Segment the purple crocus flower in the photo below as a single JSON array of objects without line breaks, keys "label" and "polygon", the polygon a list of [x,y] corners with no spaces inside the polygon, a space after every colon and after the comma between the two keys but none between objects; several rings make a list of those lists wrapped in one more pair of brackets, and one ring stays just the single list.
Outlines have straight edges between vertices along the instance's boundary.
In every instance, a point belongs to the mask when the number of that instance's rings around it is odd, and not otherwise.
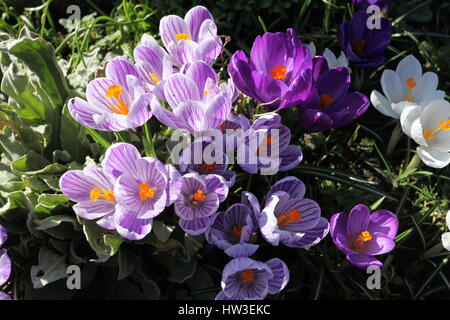
[{"label": "purple crocus flower", "polygon": [[299,179],[291,176],[278,181],[272,188],[266,198],[265,208],[261,212],[258,217],[258,221],[262,236],[270,243],[275,246],[278,246],[280,242],[287,246],[300,248],[313,246],[320,242],[328,233],[329,229],[329,224],[327,220],[321,216],[321,211],[319,206],[315,201],[304,198],[305,190],[305,186]]},{"label": "purple crocus flower", "polygon": [[384,18],[380,18],[380,29],[370,29],[367,25],[370,16],[363,11],[358,11],[350,20],[345,22],[340,25],[339,34],[339,42],[342,49],[345,53],[348,59],[353,62],[361,68],[365,69],[369,69],[377,67],[383,64],[386,59],[384,54],[391,41],[392,30],[389,20]]},{"label": "purple crocus flower", "polygon": [[266,33],[256,38],[251,51],[249,61],[243,51],[238,51],[232,56],[228,69],[229,73],[238,89],[247,95],[268,106],[272,109],[280,109],[294,106],[305,100],[309,94],[311,88],[312,72],[312,58],[309,50],[298,38],[293,29],[288,29],[286,33]]},{"label": "purple crocus flower", "polygon": [[351,1],[361,9],[366,10],[369,6],[374,5],[378,6],[383,11],[387,10],[389,5],[389,0],[353,0]]},{"label": "purple crocus flower", "polygon": [[[309,132],[321,132],[347,125],[366,112],[369,106],[369,99],[364,95],[358,92],[349,92],[351,79],[347,68],[343,67],[337,67],[328,71],[327,63],[324,58],[315,58],[315,75],[317,79],[314,84],[314,88],[311,93],[310,97],[303,103],[299,109],[300,120],[304,127]],[[317,65],[322,63],[322,67]]]},{"label": "purple crocus flower", "polygon": [[228,263],[223,270],[221,285],[222,291],[216,296],[216,300],[263,300],[269,294],[276,294],[283,290],[289,281],[289,271],[285,263],[281,260],[277,258],[272,259],[265,262],[257,261],[247,257],[237,257]]},{"label": "purple crocus flower", "polygon": [[173,75],[167,79],[164,88],[164,95],[172,111],[167,110],[155,96],[151,103],[151,108],[155,116],[160,122],[169,127],[176,129],[184,130],[193,133],[204,132],[208,130],[218,128],[227,118],[230,113],[231,109],[232,100],[234,96],[233,90],[218,85],[218,77],[212,68],[202,61],[196,61],[187,68],[185,74],[178,73]]},{"label": "purple crocus flower", "polygon": [[341,213],[334,214],[331,218],[330,223],[330,232],[333,240],[339,250],[346,254],[346,259],[355,266],[361,269],[365,269],[372,265],[381,267],[382,263],[373,256],[390,252],[395,246],[394,238],[396,237],[398,228],[398,220],[396,215],[389,211],[385,210],[379,210],[371,214],[369,208],[361,204],[354,207],[349,214]]},{"label": "purple crocus flower", "polygon": [[301,162],[303,155],[300,147],[294,145],[290,145],[291,134],[289,129],[281,124],[281,117],[275,113],[269,113],[257,118],[251,125],[244,135],[238,141],[238,148],[237,155],[238,163],[245,172],[252,174],[256,174],[260,169],[263,174],[275,174],[276,172],[289,170],[295,167]]},{"label": "purple crocus flower", "polygon": [[180,227],[189,235],[198,235],[204,233],[210,226],[214,220],[213,217],[219,208],[219,204],[225,200],[228,194],[229,189],[228,184],[224,178],[218,175],[209,174],[211,175],[202,176],[196,173],[187,173],[182,178],[182,185],[180,195],[174,204],[175,213],[180,217],[179,223]]},{"label": "purple crocus flower", "polygon": [[121,131],[142,126],[146,122],[150,119],[152,115],[148,107],[153,96],[152,94],[146,93],[146,89],[139,85],[139,75],[138,71],[132,63],[123,58],[115,58],[108,63],[106,67],[106,78],[98,78],[91,81],[88,85],[86,93],[87,101],[79,98],[71,99],[68,104],[69,111],[74,119],[84,126],[98,130],[107,131]]},{"label": "purple crocus flower", "polygon": [[175,15],[170,15],[162,18],[160,22],[160,32],[161,38],[173,61],[176,66],[180,67],[184,64],[200,60],[210,64],[215,61],[222,51],[222,40],[217,35],[217,27],[211,14],[204,6],[197,6],[188,11],[184,19]]},{"label": "purple crocus flower", "polygon": [[[11,261],[7,253],[7,249],[2,249],[3,244],[6,242],[7,238],[7,233],[3,226],[0,225],[0,287],[4,285],[6,283],[10,276],[11,272]],[[0,291],[0,300],[11,300],[11,297],[7,294],[3,292]]]},{"label": "purple crocus flower", "polygon": [[73,206],[73,209],[78,216],[87,220],[97,220],[97,224],[106,229],[111,230],[115,229],[113,218],[116,211],[116,199],[114,191],[114,180],[104,172],[103,168],[96,166],[88,166],[81,170],[70,170],[62,175],[59,182],[60,188],[65,195],[71,200],[78,203]]},{"label": "purple crocus flower", "polygon": [[230,188],[234,185],[236,174],[234,171],[228,171],[228,158],[223,149],[218,147],[222,145],[222,141],[219,141],[220,144],[203,139],[195,141],[183,150],[180,160],[179,168],[181,173],[190,172],[188,173],[196,172],[202,175],[215,174],[224,177],[228,183]]},{"label": "purple crocus flower", "polygon": [[213,244],[222,250],[225,250],[235,245],[243,244],[249,242],[255,228],[253,214],[250,208],[242,204],[234,204],[228,208],[225,212],[219,212],[214,218],[211,226],[206,233],[206,239],[209,243]]},{"label": "purple crocus flower", "polygon": [[124,237],[130,240],[139,240],[143,238],[151,231],[153,218],[159,215],[166,207],[171,205],[178,197],[181,187],[181,176],[177,170],[172,166],[162,164],[158,159],[151,157],[142,158],[137,148],[130,144],[124,143],[116,143],[107,149],[102,165],[105,169],[106,174],[116,180],[114,187],[114,193],[117,199],[116,213],[114,215],[114,222],[116,226],[116,230]]},{"label": "purple crocus flower", "polygon": [[152,36],[145,34],[144,33],[139,44],[134,50],[134,58],[136,62],[136,68],[140,78],[144,83],[148,91],[152,93],[160,100],[165,100],[164,95],[164,90],[165,80],[174,73],[173,62],[168,54],[158,43]]}]

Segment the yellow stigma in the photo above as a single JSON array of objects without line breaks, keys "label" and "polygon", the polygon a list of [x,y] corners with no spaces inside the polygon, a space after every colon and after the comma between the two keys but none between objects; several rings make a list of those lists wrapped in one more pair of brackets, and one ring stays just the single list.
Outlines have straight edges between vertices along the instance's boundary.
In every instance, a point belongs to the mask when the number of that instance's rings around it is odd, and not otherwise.
[{"label": "yellow stigma", "polygon": [[113,98],[117,100],[117,104],[113,105],[115,104],[108,103],[108,105],[112,110],[114,112],[118,114],[122,114],[127,115],[129,111],[126,105],[122,99],[120,98],[121,92],[122,94],[123,88],[117,85],[113,85],[108,88],[106,93],[105,96],[107,98]]},{"label": "yellow stigma", "polygon": [[188,34],[184,33],[178,33],[180,34],[176,34],[176,40],[182,40],[180,39],[187,40],[191,40],[191,39]]},{"label": "yellow stigma", "polygon": [[153,73],[149,72],[149,75],[152,80],[155,84],[157,84],[161,81],[160,80],[155,73]]},{"label": "yellow stigma", "polygon": [[205,200],[206,199],[206,195],[204,194],[203,190],[200,189],[195,192],[197,193],[192,194],[189,196],[189,200],[191,203],[192,204],[196,205],[200,202]]},{"label": "yellow stigma", "polygon": [[410,102],[414,102],[415,100],[415,99],[412,95],[412,91],[417,85],[414,78],[409,78],[406,80],[406,84],[408,88],[408,92],[405,98],[405,101]]},{"label": "yellow stigma", "polygon": [[241,277],[243,282],[246,283],[250,282],[254,280],[254,273],[253,269],[247,269],[241,272]]},{"label": "yellow stigma", "polygon": [[281,65],[277,65],[276,67],[271,70],[271,75],[273,79],[280,80],[285,80],[287,77],[287,71],[286,67]]},{"label": "yellow stigma", "polygon": [[153,198],[155,195],[155,189],[151,188],[150,189],[148,184],[139,184],[140,191],[139,194],[140,200],[145,200],[148,198]]},{"label": "yellow stigma", "polygon": [[360,249],[364,242],[366,242],[372,240],[372,235],[368,232],[370,231],[362,231],[358,236],[351,249],[356,250]]},{"label": "yellow stigma", "polygon": [[91,200],[95,202],[100,198],[102,198],[106,200],[115,201],[115,199],[114,194],[112,190],[103,189],[102,187],[101,191],[99,188],[95,188],[91,190],[90,195]]},{"label": "yellow stigma", "polygon": [[282,214],[277,218],[278,224],[280,227],[286,226],[292,223],[299,222],[301,221],[301,214],[300,214],[298,209],[290,209],[290,210]]}]

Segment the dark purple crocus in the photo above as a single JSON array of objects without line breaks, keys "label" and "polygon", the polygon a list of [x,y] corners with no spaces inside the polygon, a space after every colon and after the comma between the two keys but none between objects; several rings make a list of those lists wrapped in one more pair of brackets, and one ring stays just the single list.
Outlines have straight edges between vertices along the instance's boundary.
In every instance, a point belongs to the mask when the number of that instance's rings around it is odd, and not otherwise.
[{"label": "dark purple crocus", "polygon": [[398,228],[398,220],[396,215],[389,211],[385,210],[379,210],[371,214],[369,208],[361,204],[354,207],[348,215],[344,213],[337,213],[332,216],[330,222],[330,232],[333,240],[339,250],[346,254],[346,259],[355,266],[361,269],[367,269],[370,265],[381,267],[382,263],[373,256],[390,252],[395,246],[394,238],[396,237]]},{"label": "dark purple crocus", "polygon": [[389,4],[389,0],[353,0],[351,1],[361,9],[366,10],[369,6],[374,5],[380,7],[381,11],[384,11],[388,9]]},{"label": "dark purple crocus", "polygon": [[302,248],[314,246],[318,243],[328,234],[329,226],[327,219],[321,217],[321,211],[319,206],[315,201],[304,198],[305,192],[305,187],[302,181],[293,176],[289,176],[279,181],[272,187],[267,196],[265,206],[258,216],[258,222],[261,233],[265,240],[274,246],[278,246],[280,242],[290,247]]},{"label": "dark purple crocus", "polygon": [[213,174],[202,176],[197,173],[189,173],[184,175],[181,179],[182,183],[180,195],[174,204],[175,213],[180,217],[179,223],[180,227],[189,235],[198,235],[204,233],[210,226],[221,202],[225,200],[228,194],[229,187],[225,179],[221,176]]},{"label": "dark purple crocus", "polygon": [[345,22],[340,25],[339,36],[339,42],[342,49],[345,53],[348,59],[353,62],[361,68],[366,69],[376,68],[384,63],[387,58],[383,55],[391,41],[392,32],[390,22],[388,19],[380,18],[380,29],[369,29],[368,22],[370,16],[363,11],[358,11],[350,20]]},{"label": "dark purple crocus", "polygon": [[[6,283],[10,276],[11,272],[11,261],[7,253],[7,249],[2,249],[3,244],[6,242],[7,238],[7,233],[3,226],[0,225],[0,287],[4,285]],[[11,300],[11,297],[7,294],[3,292],[0,291],[0,300]]]},{"label": "dark purple crocus", "polygon": [[232,57],[229,65],[228,70],[237,88],[245,94],[274,109],[280,109],[294,106],[303,101],[308,95],[311,87],[312,67],[312,58],[309,49],[298,38],[293,29],[289,29],[284,33],[267,33],[257,37],[253,45],[250,55],[250,59],[248,59],[243,51],[237,51]]},{"label": "dark purple crocus", "polygon": [[268,113],[257,118],[243,136],[238,139],[237,158],[238,163],[243,170],[251,174],[255,174],[259,171],[263,174],[268,175],[272,175],[278,172],[290,170],[295,167],[301,162],[303,155],[300,147],[290,144],[291,137],[291,133],[289,129],[281,124],[281,117],[275,113]]},{"label": "dark purple crocus", "polygon": [[255,227],[254,224],[253,214],[250,208],[242,204],[234,204],[228,208],[225,212],[220,212],[215,216],[212,224],[206,233],[206,238],[209,243],[213,244],[219,248],[225,250],[235,245],[246,243],[250,240]]},{"label": "dark purple crocus", "polygon": [[314,88],[311,93],[310,97],[302,104],[299,110],[300,121],[308,132],[321,132],[347,125],[366,112],[369,106],[369,99],[361,93],[357,92],[349,92],[351,78],[347,68],[343,67],[337,67],[328,71],[327,63],[324,58],[320,57],[315,59],[314,75],[317,79],[314,84]]},{"label": "dark purple crocus", "polygon": [[216,296],[216,300],[263,300],[269,294],[276,294],[283,290],[289,281],[289,271],[285,263],[281,260],[277,258],[272,259],[265,262],[257,261],[247,257],[237,257],[228,263],[223,270],[221,285],[222,291]]}]

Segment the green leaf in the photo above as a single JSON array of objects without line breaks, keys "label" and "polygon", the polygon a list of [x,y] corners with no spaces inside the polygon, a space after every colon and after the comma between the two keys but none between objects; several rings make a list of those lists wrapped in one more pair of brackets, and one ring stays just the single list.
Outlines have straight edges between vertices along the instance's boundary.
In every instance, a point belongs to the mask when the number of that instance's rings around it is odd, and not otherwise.
[{"label": "green leaf", "polygon": [[42,288],[51,283],[63,278],[67,277],[66,271],[67,267],[65,261],[65,257],[46,247],[42,247],[39,252],[39,264],[31,267],[31,280],[35,289]]},{"label": "green leaf", "polygon": [[170,237],[170,236],[175,228],[176,227],[167,225],[163,222],[157,219],[153,220],[153,225],[152,229],[154,232],[158,240],[164,243],[166,243]]},{"label": "green leaf", "polygon": [[61,118],[61,127],[60,136],[61,146],[73,157],[71,158],[80,163],[83,163],[90,152],[89,143],[86,134],[86,129],[73,119],[68,110],[67,105],[65,105],[63,111]]},{"label": "green leaf", "polygon": [[104,229],[97,225],[95,221],[91,221],[80,219],[79,218],[79,222],[83,225],[83,232],[85,233],[86,239],[92,248],[95,252],[99,258],[94,262],[103,262],[107,261],[110,257],[116,254],[120,246],[123,241],[123,238],[121,238],[116,234]]},{"label": "green leaf", "polygon": [[26,155],[18,159],[12,163],[12,167],[15,172],[22,174],[31,176],[45,174],[60,174],[64,173],[67,169],[65,166],[57,163],[52,164],[47,160],[40,155],[33,151],[29,151]]}]

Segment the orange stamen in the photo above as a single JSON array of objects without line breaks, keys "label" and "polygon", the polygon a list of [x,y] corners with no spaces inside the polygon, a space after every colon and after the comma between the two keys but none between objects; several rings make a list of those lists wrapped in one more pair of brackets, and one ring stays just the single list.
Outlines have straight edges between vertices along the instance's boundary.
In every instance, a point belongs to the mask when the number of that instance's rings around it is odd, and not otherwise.
[{"label": "orange stamen", "polygon": [[254,280],[254,273],[253,269],[247,269],[241,272],[241,277],[243,282],[246,283],[250,282]]},{"label": "orange stamen", "polygon": [[287,71],[286,67],[281,65],[277,65],[276,67],[271,70],[271,75],[273,79],[280,80],[285,80],[287,77]]},{"label": "orange stamen", "polygon": [[286,226],[292,223],[299,222],[301,221],[301,214],[300,214],[298,209],[290,209],[290,210],[282,214],[277,218],[278,222],[278,226],[282,227],[285,226]]},{"label": "orange stamen", "polygon": [[182,40],[180,39],[187,40],[191,40],[191,39],[188,34],[184,33],[179,33],[181,34],[176,34],[176,40]]},{"label": "orange stamen", "polygon": [[322,109],[323,109],[330,106],[335,100],[332,96],[326,93],[320,96],[320,104]]},{"label": "orange stamen", "polygon": [[91,190],[90,195],[91,200],[95,202],[100,198],[102,198],[106,200],[115,201],[115,199],[114,194],[112,190],[103,189],[102,187],[101,191],[99,188],[95,188]]},{"label": "orange stamen", "polygon": [[351,41],[351,45],[353,50],[357,56],[361,57],[363,54],[366,46],[366,42],[362,40],[356,40],[356,39]]},{"label": "orange stamen", "polygon": [[121,92],[122,94],[123,88],[117,85],[113,85],[108,88],[106,93],[105,96],[107,98],[114,98],[117,100],[117,104],[115,105],[108,103],[108,105],[115,113],[127,115],[129,111],[126,105],[122,99],[120,98]]},{"label": "orange stamen", "polygon": [[206,173],[215,171],[217,169],[217,165],[215,164],[203,164],[200,170],[202,174],[203,173]]},{"label": "orange stamen", "polygon": [[435,129],[429,130],[431,129],[425,128],[423,131],[423,135],[425,139],[425,140],[429,141],[434,139],[435,138],[435,134],[439,132],[440,131],[446,131],[450,130],[450,119],[445,121],[439,121],[439,127]]},{"label": "orange stamen", "polygon": [[232,231],[234,236],[235,236],[235,237],[240,239],[242,234],[242,226],[235,226]]},{"label": "orange stamen", "polygon": [[371,234],[367,231],[364,231],[360,233],[353,246],[353,249],[357,249],[361,248],[362,244],[365,242],[372,240],[372,238]]},{"label": "orange stamen", "polygon": [[415,78],[409,78],[406,80],[406,84],[408,88],[408,92],[406,98],[405,96],[405,101],[410,102],[414,102],[415,100],[415,99],[412,95],[412,91],[417,85],[417,84],[414,79]]},{"label": "orange stamen", "polygon": [[205,200],[206,199],[206,195],[204,194],[203,190],[199,189],[194,194],[190,195],[188,199],[192,202],[190,203],[196,205],[200,202]]},{"label": "orange stamen", "polygon": [[145,200],[148,198],[153,198],[155,195],[155,189],[151,188],[150,189],[148,184],[139,184],[140,191],[139,194],[140,200],[144,201]]}]

